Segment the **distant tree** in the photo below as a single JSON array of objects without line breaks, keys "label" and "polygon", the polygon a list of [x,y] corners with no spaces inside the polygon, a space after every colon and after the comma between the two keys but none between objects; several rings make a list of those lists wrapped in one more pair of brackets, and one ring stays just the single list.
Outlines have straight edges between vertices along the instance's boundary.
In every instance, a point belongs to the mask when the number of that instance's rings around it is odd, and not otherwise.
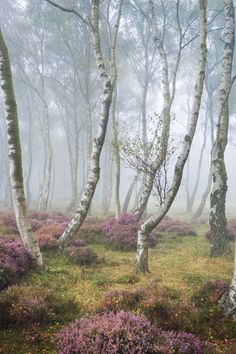
[{"label": "distant tree", "polygon": [[10,62],[8,52],[1,30],[0,31],[0,64],[1,86],[4,96],[5,104],[7,132],[9,153],[10,175],[10,179],[12,192],[13,202],[15,210],[15,214],[18,227],[23,243],[35,261],[39,266],[43,265],[42,255],[41,254],[38,243],[32,233],[31,226],[27,214],[27,210],[25,198],[23,176],[22,169],[21,150],[19,130],[17,109],[12,78]]}]

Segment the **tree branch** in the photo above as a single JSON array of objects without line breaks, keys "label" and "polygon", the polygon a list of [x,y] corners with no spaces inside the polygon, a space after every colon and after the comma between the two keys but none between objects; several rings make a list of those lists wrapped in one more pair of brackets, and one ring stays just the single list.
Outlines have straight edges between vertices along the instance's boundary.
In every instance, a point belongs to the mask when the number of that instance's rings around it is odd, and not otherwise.
[{"label": "tree branch", "polygon": [[85,19],[79,12],[74,9],[66,8],[58,4],[51,0],[44,0],[53,6],[61,10],[62,11],[69,13],[73,13],[74,14],[78,17],[79,17],[82,22],[91,28],[91,23],[90,21]]}]

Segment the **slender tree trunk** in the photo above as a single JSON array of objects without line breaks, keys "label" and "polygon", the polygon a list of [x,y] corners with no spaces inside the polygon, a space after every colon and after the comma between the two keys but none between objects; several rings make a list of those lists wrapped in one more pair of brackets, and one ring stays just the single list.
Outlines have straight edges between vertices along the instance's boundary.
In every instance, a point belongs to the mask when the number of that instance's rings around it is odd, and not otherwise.
[{"label": "slender tree trunk", "polygon": [[29,94],[27,91],[27,110],[29,122],[28,141],[28,157],[29,155],[28,164],[28,171],[26,179],[26,184],[27,198],[27,202],[29,209],[31,204],[32,199],[30,187],[30,182],[32,171],[32,161],[33,163],[32,156],[32,112],[30,108]]},{"label": "slender tree trunk", "polygon": [[168,148],[169,138],[170,125],[171,121],[171,107],[173,103],[175,96],[175,90],[177,74],[179,66],[181,56],[182,44],[182,35],[180,27],[179,18],[179,1],[177,1],[177,17],[179,36],[179,46],[174,70],[173,74],[172,85],[172,92],[170,92],[169,67],[167,55],[164,47],[163,42],[162,36],[159,32],[154,9],[153,1],[149,0],[149,10],[151,17],[151,22],[154,42],[158,49],[161,60],[161,77],[163,97],[164,101],[164,105],[162,113],[163,122],[160,147],[160,151],[156,160],[152,164],[151,169],[150,167],[151,172],[147,174],[147,177],[141,189],[141,193],[139,199],[137,207],[134,212],[135,220],[140,220],[144,211],[147,206],[147,203],[151,194],[155,178],[157,172],[160,168],[165,160]]},{"label": "slender tree trunk", "polygon": [[139,175],[139,171],[136,176],[134,178],[127,192],[124,203],[122,211],[122,213],[126,213],[128,210],[129,205],[132,195],[133,191],[138,180]]},{"label": "slender tree trunk", "polygon": [[43,264],[42,256],[37,241],[33,236],[30,223],[27,214],[27,210],[25,198],[23,176],[22,167],[21,150],[19,129],[18,122],[17,107],[15,99],[12,77],[8,51],[0,29],[0,65],[1,87],[4,94],[6,113],[7,134],[8,140],[10,171],[10,177],[13,200],[17,224],[23,243],[35,261],[41,267]]},{"label": "slender tree trunk", "polygon": [[38,209],[41,212],[46,212],[48,207],[50,191],[51,178],[52,166],[52,149],[50,136],[49,123],[49,116],[48,107],[46,101],[44,103],[45,108],[44,127],[43,126],[44,130],[45,152],[44,163],[43,175],[42,188],[40,193],[40,197]]},{"label": "slender tree trunk", "polygon": [[113,183],[113,159],[111,155],[108,159],[106,169],[107,179],[104,180],[103,187],[103,195],[102,208],[105,215],[107,214],[110,207],[112,195]]},{"label": "slender tree trunk", "polygon": [[227,230],[227,221],[225,213],[225,204],[227,189],[227,173],[224,160],[224,155],[227,144],[229,119],[228,102],[228,98],[232,83],[231,75],[232,71],[232,66],[234,51],[235,29],[234,4],[232,0],[224,0],[225,23],[224,48],[224,52],[222,66],[221,82],[220,87],[218,100],[219,106],[218,121],[216,135],[216,139],[212,151],[211,167],[212,171],[212,189],[210,199],[210,206],[211,208],[209,221],[212,234],[212,240],[210,254],[213,257],[222,255],[228,251],[228,244],[229,242]]},{"label": "slender tree trunk", "polygon": [[151,232],[160,222],[166,214],[171,206],[175,198],[182,180],[183,170],[190,151],[198,120],[205,75],[205,68],[207,51],[206,44],[206,0],[199,0],[200,12],[200,33],[199,42],[200,46],[198,75],[195,87],[195,91],[191,116],[190,122],[187,133],[184,139],[182,151],[177,160],[174,171],[174,175],[171,186],[167,193],[166,197],[156,214],[147,219],[140,227],[138,233],[137,255],[136,260],[136,270],[139,272],[148,272],[148,238]]},{"label": "slender tree trunk", "polygon": [[118,129],[116,117],[116,112],[117,92],[117,87],[115,87],[113,93],[113,97],[111,113],[112,119],[113,139],[113,148],[114,160],[116,169],[115,178],[115,215],[116,219],[118,219],[120,215],[121,212],[120,195],[120,153],[118,135]]},{"label": "slender tree trunk", "polygon": [[[210,121],[210,127],[211,145],[213,148],[214,142],[214,125],[213,102],[212,95],[213,97],[214,88],[210,86],[209,78],[206,78],[206,87],[208,95],[208,104],[207,111],[209,115]],[[209,171],[207,186],[203,194],[199,205],[196,211],[192,217],[192,220],[195,221],[199,219],[202,214],[206,204],[207,199],[211,191],[212,181],[212,176],[211,165]]]},{"label": "slender tree trunk", "polygon": [[205,120],[203,138],[203,145],[202,143],[200,154],[198,163],[196,179],[194,187],[192,193],[190,197],[189,204],[189,212],[193,213],[192,212],[194,203],[197,191],[199,186],[203,160],[204,152],[206,147],[207,137],[207,116],[206,114]]},{"label": "slender tree trunk", "polygon": [[190,170],[190,159],[189,157],[187,161],[186,178],[186,186],[185,184],[186,194],[187,202],[186,209],[186,213],[191,213],[191,197],[189,187]]},{"label": "slender tree trunk", "polygon": [[120,1],[117,19],[115,26],[111,52],[112,62],[112,83],[106,70],[100,43],[99,20],[99,0],[92,0],[92,35],[94,52],[98,71],[103,88],[103,97],[100,114],[99,125],[97,134],[93,141],[88,180],[81,199],[77,207],[73,218],[61,237],[60,237],[59,242],[60,246],[64,247],[68,244],[75,238],[76,234],[82,225],[87,215],[100,175],[100,156],[104,142],[109,118],[110,105],[112,101],[113,89],[115,84],[114,80],[116,79],[116,69],[114,60],[115,58],[115,51],[119,26],[121,15],[121,11],[123,3],[123,0]]},{"label": "slender tree trunk", "polygon": [[219,304],[223,309],[226,316],[235,316],[236,312],[236,241],[235,243],[235,247],[234,264],[234,268],[233,277],[229,288],[223,295],[219,302]]},{"label": "slender tree trunk", "polygon": [[192,218],[192,221],[195,221],[199,219],[199,218],[202,214],[206,204],[207,199],[211,190],[212,180],[212,174],[211,169],[210,167],[209,173],[207,185],[205,192],[204,192],[198,208]]}]

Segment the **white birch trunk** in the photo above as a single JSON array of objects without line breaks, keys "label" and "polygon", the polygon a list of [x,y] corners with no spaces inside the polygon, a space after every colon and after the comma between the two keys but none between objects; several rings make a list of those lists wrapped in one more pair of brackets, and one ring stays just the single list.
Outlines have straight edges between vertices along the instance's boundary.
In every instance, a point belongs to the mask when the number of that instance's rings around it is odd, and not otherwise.
[{"label": "white birch trunk", "polygon": [[228,106],[228,97],[230,92],[232,81],[231,82],[232,67],[234,52],[235,29],[234,5],[233,0],[224,0],[225,26],[224,43],[224,52],[222,66],[221,81],[218,100],[218,123],[216,129],[216,139],[212,151],[211,163],[212,175],[212,189],[210,197],[210,227],[213,236],[211,246],[210,255],[214,257],[222,255],[228,251],[227,221],[225,213],[225,203],[227,191],[227,173],[224,158],[225,149],[227,145],[229,117]]},{"label": "white birch trunk", "polygon": [[10,176],[12,195],[18,229],[24,245],[31,255],[37,264],[42,267],[43,263],[42,256],[37,241],[33,236],[30,223],[27,214],[22,168],[21,151],[19,129],[18,122],[17,107],[15,98],[10,63],[7,48],[0,29],[0,64],[1,86],[4,96],[5,102],[8,146],[9,154]]},{"label": "white birch trunk", "polygon": [[225,313],[226,316],[234,316],[235,318],[236,312],[236,243],[235,241],[235,246],[234,265],[234,271],[232,280],[230,286],[228,290],[222,297],[219,302],[219,304],[223,309]]},{"label": "white birch trunk", "polygon": [[[100,175],[100,156],[104,142],[109,118],[109,114],[114,85],[113,79],[116,77],[112,71],[112,79],[110,79],[106,70],[100,43],[99,20],[99,0],[92,0],[92,34],[93,46],[97,67],[102,85],[103,89],[103,96],[100,113],[99,124],[97,134],[93,140],[92,151],[90,161],[88,181],[87,182],[81,199],[77,207],[73,218],[61,237],[60,237],[59,242],[60,246],[64,247],[68,244],[75,238],[76,234],[82,225],[88,213],[89,209]],[[112,58],[115,52],[118,31],[121,15],[121,11],[123,3],[123,0],[121,0],[116,24],[115,25],[112,48],[113,51]],[[111,69],[114,71],[114,64]]]},{"label": "white birch trunk", "polygon": [[116,219],[118,219],[120,215],[121,211],[120,196],[120,153],[118,137],[118,130],[116,118],[116,112],[117,92],[117,87],[114,87],[113,95],[112,108],[111,112],[112,120],[113,140],[113,148],[114,160],[116,169],[115,176],[115,215]]},{"label": "white birch trunk", "polygon": [[161,80],[164,103],[162,114],[163,124],[161,136],[160,151],[156,159],[152,164],[150,170],[153,172],[148,174],[141,188],[141,193],[139,199],[138,204],[134,212],[134,215],[137,220],[140,220],[147,205],[153,186],[156,174],[162,165],[166,157],[168,147],[169,137],[171,118],[171,107],[173,103],[175,96],[175,90],[177,74],[179,66],[181,56],[182,44],[182,35],[179,22],[179,3],[177,0],[177,17],[179,36],[179,46],[174,70],[173,74],[172,87],[172,93],[170,89],[169,71],[169,67],[167,55],[163,44],[163,40],[161,34],[158,30],[158,26],[156,22],[156,17],[155,15],[153,1],[149,0],[149,9],[151,20],[152,29],[154,42],[157,47],[161,60]]},{"label": "white birch trunk", "polygon": [[182,178],[184,166],[189,154],[192,142],[195,132],[198,120],[205,75],[205,70],[207,50],[206,45],[206,0],[199,0],[200,14],[200,30],[199,45],[200,49],[199,56],[199,66],[198,75],[196,83],[193,103],[190,121],[187,133],[184,139],[182,150],[175,165],[174,175],[170,189],[168,190],[166,198],[160,207],[156,214],[155,214],[148,219],[140,226],[138,233],[138,238],[136,262],[136,270],[139,272],[148,272],[148,237],[151,232],[160,222],[167,213],[173,202],[178,191]]}]

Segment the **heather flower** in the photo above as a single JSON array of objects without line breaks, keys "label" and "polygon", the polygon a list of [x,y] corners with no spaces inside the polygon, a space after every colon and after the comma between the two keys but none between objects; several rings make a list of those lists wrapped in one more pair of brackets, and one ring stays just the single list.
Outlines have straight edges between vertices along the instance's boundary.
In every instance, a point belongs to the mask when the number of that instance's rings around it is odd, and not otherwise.
[{"label": "heather flower", "polygon": [[183,332],[179,333],[172,331],[160,331],[158,337],[158,341],[156,346],[156,350],[159,352],[165,353],[167,354],[171,353],[192,354],[199,354],[203,353],[203,344],[200,338],[190,333]]},{"label": "heather flower", "polygon": [[20,239],[15,239],[7,237],[0,237],[0,290],[4,288],[10,284],[15,282],[18,277],[28,272],[32,265],[32,261],[29,254],[22,244]]},{"label": "heather flower", "polygon": [[57,338],[57,343],[60,354],[69,354],[74,353],[78,354],[82,353],[91,354],[106,354],[125,353],[150,354],[155,353],[154,347],[155,343],[155,332],[150,322],[142,315],[134,315],[133,313],[121,311],[117,313],[108,313],[96,315],[90,318],[84,317],[76,321],[58,333]]},{"label": "heather flower", "polygon": [[86,246],[86,241],[82,239],[77,239],[73,241],[73,246],[78,247],[82,247]]},{"label": "heather flower", "polygon": [[[128,213],[124,213],[126,214],[122,214],[118,220],[114,218],[108,218],[101,226],[101,228],[105,234],[106,238],[106,244],[113,248],[126,251],[135,250],[137,246],[137,238],[138,234],[139,224],[135,219],[133,215]],[[156,238],[152,233],[149,237],[149,247],[155,247],[156,243]]]},{"label": "heather flower", "polygon": [[43,250],[50,249],[54,249],[58,247],[58,243],[57,241],[64,231],[64,228],[59,224],[51,224],[41,227],[35,234],[37,239],[39,243],[40,248]]},{"label": "heather flower", "polygon": [[181,221],[177,220],[173,220],[167,217],[166,216],[156,228],[157,231],[160,232],[167,232],[174,233],[179,236],[196,236],[196,233],[188,223]]}]

